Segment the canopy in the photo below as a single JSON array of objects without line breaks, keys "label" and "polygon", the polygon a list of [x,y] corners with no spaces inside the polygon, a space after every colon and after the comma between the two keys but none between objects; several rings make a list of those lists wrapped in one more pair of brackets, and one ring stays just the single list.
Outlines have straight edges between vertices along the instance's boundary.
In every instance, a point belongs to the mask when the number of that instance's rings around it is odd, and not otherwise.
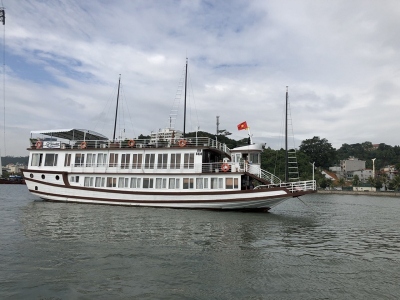
[{"label": "canopy", "polygon": [[31,136],[34,134],[41,134],[52,137],[56,137],[69,140],[107,140],[109,139],[105,136],[101,134],[94,131],[83,129],[56,129],[54,130],[47,130],[31,131]]}]

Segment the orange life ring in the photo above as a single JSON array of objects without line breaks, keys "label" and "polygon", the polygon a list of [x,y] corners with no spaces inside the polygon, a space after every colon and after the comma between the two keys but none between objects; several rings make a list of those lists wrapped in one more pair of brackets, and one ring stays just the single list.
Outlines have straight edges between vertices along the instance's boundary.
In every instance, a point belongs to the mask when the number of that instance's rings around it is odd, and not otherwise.
[{"label": "orange life ring", "polygon": [[182,139],[183,140],[180,140],[178,144],[179,144],[180,147],[185,147],[187,143],[187,141]]},{"label": "orange life ring", "polygon": [[230,170],[230,165],[226,163],[223,163],[221,167],[221,170],[224,172],[226,172]]},{"label": "orange life ring", "polygon": [[80,148],[82,149],[86,149],[87,145],[87,144],[84,140],[82,143],[81,141]]},{"label": "orange life ring", "polygon": [[37,141],[35,145],[36,147],[36,149],[41,149],[43,144],[41,141]]},{"label": "orange life ring", "polygon": [[128,146],[132,148],[135,146],[135,141],[133,140],[129,140],[128,142]]}]

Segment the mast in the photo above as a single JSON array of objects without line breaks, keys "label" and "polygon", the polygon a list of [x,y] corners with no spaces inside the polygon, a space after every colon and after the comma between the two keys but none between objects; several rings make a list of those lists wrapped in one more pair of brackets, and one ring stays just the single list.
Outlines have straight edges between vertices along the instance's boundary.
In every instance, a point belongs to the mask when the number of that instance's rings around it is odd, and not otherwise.
[{"label": "mast", "polygon": [[288,182],[288,86],[286,86],[286,95],[285,114],[285,182]]},{"label": "mast", "polygon": [[116,128],[117,120],[118,108],[119,96],[120,88],[121,74],[119,74],[119,76],[118,90],[117,97],[116,107],[115,118],[114,129],[113,138],[113,143],[115,140]]},{"label": "mast", "polygon": [[186,107],[187,91],[187,80],[188,64],[188,58],[186,58],[186,64],[185,81],[185,87],[184,104],[184,120],[183,135],[183,139],[185,136],[186,120]]}]

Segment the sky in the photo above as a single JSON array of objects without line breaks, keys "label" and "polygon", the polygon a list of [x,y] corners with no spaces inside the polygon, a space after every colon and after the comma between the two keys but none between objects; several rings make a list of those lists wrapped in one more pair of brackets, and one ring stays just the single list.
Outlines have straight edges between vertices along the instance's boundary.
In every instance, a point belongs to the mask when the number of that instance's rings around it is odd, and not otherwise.
[{"label": "sky", "polygon": [[239,123],[246,121],[255,142],[262,142],[274,149],[283,147],[285,94],[288,85],[290,109],[289,132],[296,148],[304,140],[319,136],[338,148],[343,144],[369,142],[399,145],[400,79],[400,1],[374,1],[256,0],[208,1],[142,0],[91,1],[69,0],[2,0],[7,23],[1,29],[0,146],[1,156],[28,156],[30,131],[65,128],[77,128],[93,130],[112,138],[119,76],[121,80],[117,135],[124,138],[134,138],[142,134],[146,135],[172,125],[175,129],[183,130],[183,75],[188,57],[188,76],[186,132],[198,130],[216,133],[216,117],[219,116],[219,130],[225,129],[232,133],[231,139],[247,138],[247,130],[236,130]]}]

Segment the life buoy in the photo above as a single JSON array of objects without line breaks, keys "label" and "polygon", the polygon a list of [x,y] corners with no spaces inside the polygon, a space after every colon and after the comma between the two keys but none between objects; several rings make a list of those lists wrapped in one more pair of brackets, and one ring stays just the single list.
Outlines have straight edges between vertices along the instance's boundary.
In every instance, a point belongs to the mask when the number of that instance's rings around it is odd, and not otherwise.
[{"label": "life buoy", "polygon": [[187,143],[187,141],[182,139],[183,140],[180,140],[178,144],[179,144],[180,147],[185,147]]},{"label": "life buoy", "polygon": [[84,140],[82,143],[81,141],[80,148],[82,149],[86,149],[87,145],[87,144]]},{"label": "life buoy", "polygon": [[42,141],[37,141],[35,145],[36,147],[36,149],[41,149],[43,144]]},{"label": "life buoy", "polygon": [[223,163],[221,167],[221,170],[224,172],[226,172],[230,170],[230,165],[226,163]]},{"label": "life buoy", "polygon": [[135,146],[135,141],[133,140],[129,140],[128,142],[128,146],[132,148]]}]

